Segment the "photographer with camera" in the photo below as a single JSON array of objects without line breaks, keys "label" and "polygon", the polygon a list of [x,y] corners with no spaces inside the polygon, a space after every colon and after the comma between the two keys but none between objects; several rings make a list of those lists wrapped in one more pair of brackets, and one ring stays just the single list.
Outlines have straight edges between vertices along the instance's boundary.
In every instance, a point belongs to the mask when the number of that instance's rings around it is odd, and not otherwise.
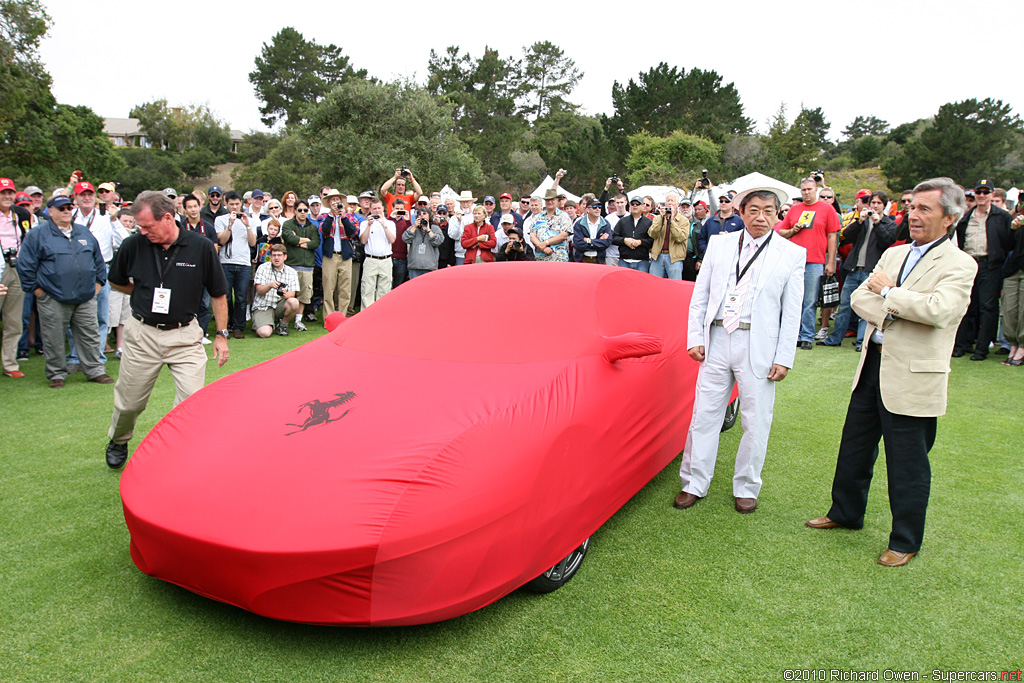
[{"label": "photographer with camera", "polygon": [[288,249],[282,244],[275,244],[270,249],[271,262],[260,265],[256,272],[254,282],[256,290],[252,308],[252,327],[258,337],[266,338],[276,331],[279,336],[288,336],[288,323],[295,317],[299,310],[299,303],[296,297],[300,288],[297,271],[285,264]]},{"label": "photographer with camera", "polygon": [[0,284],[7,289],[0,293],[0,309],[3,321],[2,362],[4,375],[13,378],[23,378],[25,374],[20,371],[18,361],[18,344],[22,335],[23,315],[25,307],[25,295],[21,287],[18,273],[16,269],[18,253],[32,223],[32,217],[27,209],[14,205],[16,189],[12,179],[0,178],[0,246],[4,261]]},{"label": "photographer with camera", "polygon": [[359,237],[364,249],[366,259],[363,265],[361,281],[361,291],[362,309],[365,309],[391,291],[392,285],[392,246],[396,239],[396,228],[394,223],[383,215],[384,205],[382,200],[374,198],[370,204],[370,212],[366,219],[360,226]]},{"label": "photographer with camera", "polygon": [[244,339],[245,311],[251,274],[250,247],[256,246],[256,233],[248,215],[242,211],[242,197],[235,191],[229,191],[224,197],[227,206],[225,213],[216,217],[214,227],[220,247],[219,257],[228,286],[229,322],[230,334],[237,339]]},{"label": "photographer with camera", "polygon": [[507,224],[505,229],[508,240],[505,244],[503,248],[499,250],[496,256],[496,260],[500,262],[511,261],[531,261],[535,260],[535,252],[531,245],[524,241],[520,229],[511,224]]},{"label": "photographer with camera", "polygon": [[[395,175],[383,183],[380,189],[380,195],[383,199],[387,214],[391,215],[394,208],[393,203],[396,198],[403,199],[405,207],[411,207],[415,205],[417,197],[424,194],[419,184],[409,169],[405,167],[395,169]],[[416,193],[409,191],[408,185],[410,181]],[[394,184],[395,194],[389,191]]]},{"label": "photographer with camera", "polygon": [[412,224],[413,214],[408,210],[408,206],[402,198],[396,197],[393,204],[394,209],[389,216],[395,226],[396,238],[392,246],[392,289],[396,288],[401,284],[408,280],[408,252],[407,243],[403,241],[403,235]]},{"label": "photographer with camera", "polygon": [[407,248],[408,256],[408,278],[412,279],[438,268],[439,254],[439,249],[445,238],[441,228],[434,221],[429,209],[425,208],[417,212],[414,223],[402,233],[401,240]]},{"label": "photographer with camera", "polygon": [[682,280],[684,264],[687,253],[687,248],[690,232],[690,219],[678,208],[679,198],[675,192],[669,192],[666,196],[664,209],[652,218],[652,224],[648,231],[649,236],[654,240],[651,250],[651,267],[649,272],[653,275],[668,279]]}]

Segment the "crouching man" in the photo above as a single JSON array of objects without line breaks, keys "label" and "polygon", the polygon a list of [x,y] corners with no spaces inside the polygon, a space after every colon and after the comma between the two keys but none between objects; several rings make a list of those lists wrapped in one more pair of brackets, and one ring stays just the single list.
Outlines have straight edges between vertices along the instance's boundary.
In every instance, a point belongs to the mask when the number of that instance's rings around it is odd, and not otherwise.
[{"label": "crouching man", "polygon": [[274,244],[269,250],[271,261],[261,264],[257,270],[254,280],[256,291],[252,306],[252,327],[258,337],[267,338],[275,331],[281,336],[288,336],[288,323],[294,319],[299,309],[299,303],[296,297],[300,287],[297,272],[285,263],[287,248],[282,244]]}]

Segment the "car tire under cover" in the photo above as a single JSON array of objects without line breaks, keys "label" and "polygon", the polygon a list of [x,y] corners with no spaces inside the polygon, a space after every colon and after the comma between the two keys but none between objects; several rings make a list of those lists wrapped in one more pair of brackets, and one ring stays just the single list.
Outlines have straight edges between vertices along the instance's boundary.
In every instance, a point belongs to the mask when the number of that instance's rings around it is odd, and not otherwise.
[{"label": "car tire under cover", "polygon": [[740,400],[738,397],[727,406],[725,417],[721,431],[723,432],[732,428],[735,424],[739,415],[740,409]]},{"label": "car tire under cover", "polygon": [[591,539],[588,537],[567,556],[544,573],[523,586],[524,590],[535,593],[548,593],[558,589],[566,583],[576,574],[586,555]]}]

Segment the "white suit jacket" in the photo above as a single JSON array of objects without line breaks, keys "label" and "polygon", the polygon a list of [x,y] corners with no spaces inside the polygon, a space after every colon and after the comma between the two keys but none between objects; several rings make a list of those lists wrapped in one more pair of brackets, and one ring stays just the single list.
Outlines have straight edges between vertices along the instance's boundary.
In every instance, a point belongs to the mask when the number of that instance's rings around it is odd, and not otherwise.
[{"label": "white suit jacket", "polygon": [[[761,262],[753,292],[749,353],[751,367],[756,378],[765,379],[775,363],[792,369],[801,318],[806,250],[775,233],[759,258]],[[710,329],[726,295],[730,271],[734,271],[738,260],[739,238],[744,231],[720,233],[711,237],[695,285],[689,310],[688,347],[704,346],[707,355]]]}]

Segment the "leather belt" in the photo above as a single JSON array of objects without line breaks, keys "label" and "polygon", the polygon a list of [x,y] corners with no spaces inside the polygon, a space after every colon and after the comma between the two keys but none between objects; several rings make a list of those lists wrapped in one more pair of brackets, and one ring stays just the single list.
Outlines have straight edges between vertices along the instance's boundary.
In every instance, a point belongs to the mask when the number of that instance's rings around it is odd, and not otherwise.
[{"label": "leather belt", "polygon": [[[751,330],[751,324],[747,322],[739,322],[738,329],[745,330]],[[724,327],[724,319],[716,319],[713,324],[720,327]]]},{"label": "leather belt", "polygon": [[389,258],[391,258],[391,256],[378,256],[369,254],[365,254],[366,257],[369,258],[381,260],[385,260]]},{"label": "leather belt", "polygon": [[152,322],[133,312],[132,316],[144,324],[158,329],[164,331],[172,330],[187,326],[190,324],[193,319],[191,316],[187,321],[172,323],[158,323]]}]

